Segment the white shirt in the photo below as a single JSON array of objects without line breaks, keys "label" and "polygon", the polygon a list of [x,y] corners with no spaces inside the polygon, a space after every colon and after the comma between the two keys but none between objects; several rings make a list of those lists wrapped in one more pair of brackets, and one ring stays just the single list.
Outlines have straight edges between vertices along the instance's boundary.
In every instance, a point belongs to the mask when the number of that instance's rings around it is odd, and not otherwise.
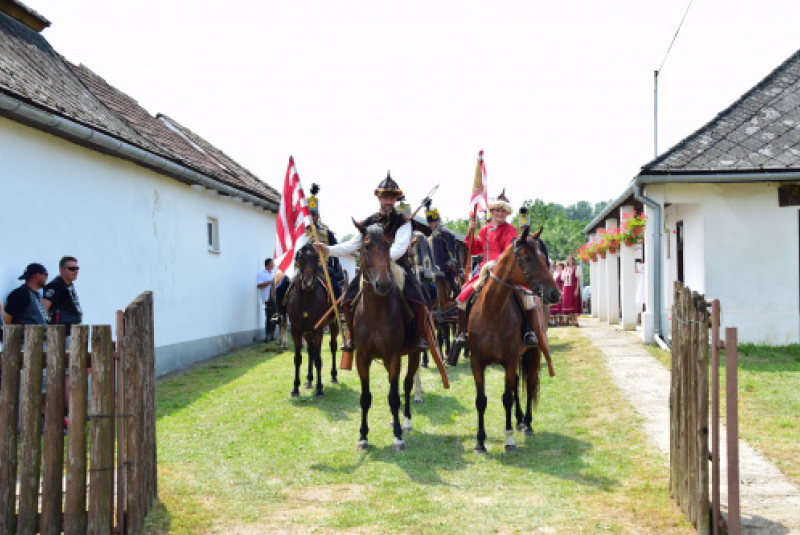
[{"label": "white shirt", "polygon": [[[259,285],[268,282],[272,282],[274,279],[274,273],[265,269],[258,272],[257,277],[257,284]],[[258,289],[261,297],[262,302],[267,302],[270,298],[272,289],[272,285],[271,285]]]},{"label": "white shirt", "polygon": [[[412,236],[412,225],[410,221],[400,227],[396,232],[394,241],[390,249],[390,254],[391,260],[395,261],[404,255],[408,250]],[[347,241],[333,246],[329,246],[329,256],[339,257],[348,256],[355,256],[361,246],[362,240],[362,235],[358,232],[354,237]]]}]

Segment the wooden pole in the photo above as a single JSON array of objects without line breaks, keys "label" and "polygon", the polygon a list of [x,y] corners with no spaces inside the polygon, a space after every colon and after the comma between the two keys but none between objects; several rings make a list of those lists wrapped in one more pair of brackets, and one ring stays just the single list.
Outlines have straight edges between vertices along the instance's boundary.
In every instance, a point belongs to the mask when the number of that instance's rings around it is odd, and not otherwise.
[{"label": "wooden pole", "polygon": [[2,327],[4,334],[4,347],[0,356],[0,366],[2,381],[2,386],[0,390],[0,533],[16,533],[16,489],[18,458],[18,420],[19,404],[20,372],[22,365],[22,352],[21,348],[23,327],[18,325]]},{"label": "wooden pole", "polygon": [[[328,286],[328,290],[333,306],[338,327],[340,332],[343,333],[338,308],[337,301],[334,296],[329,274],[327,268],[327,262],[324,254],[320,253],[320,257],[322,261],[323,272]],[[315,224],[312,219],[311,225],[312,235],[315,243],[319,242]]]},{"label": "wooden pole", "polygon": [[727,453],[728,497],[728,534],[733,535],[739,535],[741,531],[739,483],[738,407],[738,330],[734,327],[726,327],[725,332],[726,366],[726,407]]}]

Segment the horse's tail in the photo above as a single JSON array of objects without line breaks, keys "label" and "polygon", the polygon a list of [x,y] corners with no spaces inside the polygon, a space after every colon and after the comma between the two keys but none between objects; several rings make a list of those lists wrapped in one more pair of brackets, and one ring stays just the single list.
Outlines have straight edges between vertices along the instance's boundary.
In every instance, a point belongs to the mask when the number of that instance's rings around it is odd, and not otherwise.
[{"label": "horse's tail", "polygon": [[541,350],[537,348],[525,351],[519,360],[519,371],[518,376],[521,383],[521,398],[525,398],[527,394],[527,388],[529,377],[532,378],[533,390],[532,402],[534,407],[538,404],[538,398],[540,386],[540,376],[539,371],[541,359]]}]

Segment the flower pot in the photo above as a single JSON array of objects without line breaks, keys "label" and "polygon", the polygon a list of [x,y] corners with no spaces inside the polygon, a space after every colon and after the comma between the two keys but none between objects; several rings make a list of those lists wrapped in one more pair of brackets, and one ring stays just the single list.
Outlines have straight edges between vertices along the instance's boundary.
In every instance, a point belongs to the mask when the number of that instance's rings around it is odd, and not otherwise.
[{"label": "flower pot", "polygon": [[626,239],[625,238],[624,243],[626,246],[632,246],[636,244],[635,240],[631,239]]},{"label": "flower pot", "polygon": [[634,226],[630,231],[633,236],[639,236],[643,235],[644,227],[642,226]]},{"label": "flower pot", "polygon": [[617,246],[615,245],[610,245],[608,249],[608,253],[613,254],[615,254],[617,250]]},{"label": "flower pot", "polygon": [[591,254],[590,256],[590,260],[594,262],[597,261],[597,254]]},{"label": "flower pot", "polygon": [[606,252],[600,252],[599,254],[601,259],[605,259],[606,257]]}]

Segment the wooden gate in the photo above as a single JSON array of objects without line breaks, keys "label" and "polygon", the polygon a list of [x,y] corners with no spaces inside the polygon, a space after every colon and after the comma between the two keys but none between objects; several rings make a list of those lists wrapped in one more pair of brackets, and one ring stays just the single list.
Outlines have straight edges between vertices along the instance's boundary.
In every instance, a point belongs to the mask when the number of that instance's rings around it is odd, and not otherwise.
[{"label": "wooden gate", "polygon": [[[722,521],[720,513],[719,371],[719,350],[727,346],[726,363],[728,506],[728,533],[738,534],[740,530],[738,480],[738,450],[737,337],[735,328],[726,328],[726,344],[719,339],[720,305],[718,300],[707,302],[703,296],[676,282],[672,314],[672,359],[670,401],[670,493],[700,534],[720,533]],[[712,435],[713,448],[709,450],[709,429]],[[711,462],[711,485],[709,488],[709,458]],[[709,394],[709,370],[711,370],[711,391]],[[711,400],[711,412],[709,416],[709,396]],[[709,354],[712,361],[709,367]]]},{"label": "wooden gate", "polygon": [[[117,344],[112,343],[110,325],[72,326],[69,351],[65,344],[65,326],[5,326],[0,383],[0,533],[136,533],[156,496],[155,383],[152,294],[146,291],[117,316]],[[41,392],[46,380],[46,395]]]}]

